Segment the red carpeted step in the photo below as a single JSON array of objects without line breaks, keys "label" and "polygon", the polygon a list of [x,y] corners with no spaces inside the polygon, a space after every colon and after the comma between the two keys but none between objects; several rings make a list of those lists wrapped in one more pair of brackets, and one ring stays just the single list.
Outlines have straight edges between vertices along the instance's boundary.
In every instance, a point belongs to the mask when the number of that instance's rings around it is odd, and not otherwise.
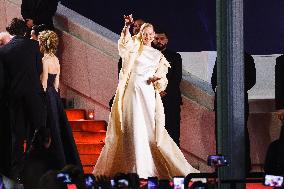
[{"label": "red carpeted step", "polygon": [[83,166],[86,165],[95,165],[97,160],[99,156],[99,154],[80,154],[80,159]]},{"label": "red carpeted step", "polygon": [[65,109],[66,114],[69,121],[72,120],[81,120],[85,119],[86,111],[82,109]]},{"label": "red carpeted step", "polygon": [[100,154],[102,149],[103,148],[105,143],[101,142],[97,143],[88,144],[84,143],[76,143],[78,151],[79,151],[79,154]]},{"label": "red carpeted step", "polygon": [[106,130],[107,122],[103,120],[98,121],[94,120],[81,120],[79,121],[69,121],[69,122],[71,126],[73,131],[81,131],[96,132],[104,130]]},{"label": "red carpeted step", "polygon": [[106,131],[89,132],[81,131],[73,131],[73,135],[76,143],[90,143],[88,144],[93,143],[104,142],[106,135]]},{"label": "red carpeted step", "polygon": [[91,174],[93,172],[94,166],[95,165],[85,165],[87,166],[83,166],[84,173],[87,174]]},{"label": "red carpeted step", "polygon": [[246,183],[246,189],[271,189],[274,187],[265,186],[261,183]]}]

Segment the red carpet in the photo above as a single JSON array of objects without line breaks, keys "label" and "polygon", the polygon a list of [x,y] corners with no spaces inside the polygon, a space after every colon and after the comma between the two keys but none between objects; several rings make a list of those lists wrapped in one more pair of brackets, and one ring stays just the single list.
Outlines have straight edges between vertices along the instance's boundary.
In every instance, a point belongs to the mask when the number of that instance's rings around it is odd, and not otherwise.
[{"label": "red carpet", "polygon": [[106,134],[106,130],[107,122],[100,120],[86,120],[86,111],[81,109],[66,109],[66,113],[70,124],[72,128],[73,134],[79,153],[81,161],[83,165],[84,171],[86,173],[92,173],[93,167],[95,164],[103,147]]},{"label": "red carpet", "polygon": [[264,186],[262,183],[247,183],[246,185],[246,189],[272,189],[273,187]]}]

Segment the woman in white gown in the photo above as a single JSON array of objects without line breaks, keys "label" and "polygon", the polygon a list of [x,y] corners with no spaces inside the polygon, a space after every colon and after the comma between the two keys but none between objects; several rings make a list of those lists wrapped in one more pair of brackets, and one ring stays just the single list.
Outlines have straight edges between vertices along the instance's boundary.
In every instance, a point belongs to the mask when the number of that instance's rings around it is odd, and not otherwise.
[{"label": "woman in white gown", "polygon": [[105,144],[92,174],[112,176],[119,172],[128,173],[133,172],[137,173],[142,178],[146,178],[152,176],[157,176],[160,178],[169,178],[179,175],[186,175],[190,173],[200,172],[195,169],[187,162],[182,153],[175,143],[170,137],[164,127],[164,112],[162,102],[159,93],[165,89],[167,84],[166,74],[170,65],[161,52],[151,47],[151,44],[155,35],[153,26],[147,22],[141,26],[140,33],[132,37],[129,32],[129,27],[133,21],[132,15],[124,17],[125,21],[125,25],[118,43],[119,54],[122,58],[123,64],[120,74],[120,78],[115,98],[111,110]]}]

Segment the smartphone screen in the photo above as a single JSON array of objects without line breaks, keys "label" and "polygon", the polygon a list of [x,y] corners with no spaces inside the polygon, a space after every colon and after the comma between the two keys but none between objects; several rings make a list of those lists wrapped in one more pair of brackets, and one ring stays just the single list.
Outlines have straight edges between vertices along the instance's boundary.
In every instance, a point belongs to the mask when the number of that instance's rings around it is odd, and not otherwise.
[{"label": "smartphone screen", "polygon": [[129,186],[129,183],[127,179],[120,179],[116,182],[118,182],[117,185],[117,187],[125,187]]},{"label": "smartphone screen", "polygon": [[158,178],[156,177],[148,177],[148,182],[147,183],[148,189],[158,189]]},{"label": "smartphone screen", "polygon": [[57,175],[57,179],[64,183],[69,184],[73,184],[72,181],[72,180],[71,176],[67,173],[63,172],[59,172]]},{"label": "smartphone screen", "polygon": [[94,175],[92,174],[85,174],[84,177],[85,182],[86,186],[88,189],[92,189],[95,184],[95,180],[96,180]]},{"label": "smartphone screen", "polygon": [[277,187],[281,187],[283,183],[283,176],[267,175],[265,175],[264,184],[264,185],[268,186]]},{"label": "smartphone screen", "polygon": [[220,155],[209,155],[207,160],[207,164],[210,166],[221,167],[219,166],[224,166],[228,165],[228,163],[224,156]]},{"label": "smartphone screen", "polygon": [[0,175],[0,189],[3,189],[3,180],[1,174]]},{"label": "smartphone screen", "polygon": [[177,176],[173,178],[174,189],[184,189],[184,177],[181,176]]},{"label": "smartphone screen", "polygon": [[111,186],[114,187],[115,187],[115,183],[114,179],[111,179],[110,182],[111,182]]},{"label": "smartphone screen", "polygon": [[140,188],[145,188],[146,187],[148,183],[147,179],[141,178],[139,179],[140,185],[139,184]]}]

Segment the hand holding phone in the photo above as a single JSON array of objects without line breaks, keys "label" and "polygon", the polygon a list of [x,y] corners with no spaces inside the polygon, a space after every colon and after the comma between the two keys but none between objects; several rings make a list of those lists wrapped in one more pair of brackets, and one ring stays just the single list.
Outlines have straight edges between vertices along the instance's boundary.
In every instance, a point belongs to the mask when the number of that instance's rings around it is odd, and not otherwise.
[{"label": "hand holding phone", "polygon": [[207,162],[208,166],[218,167],[227,166],[228,164],[228,163],[225,157],[221,155],[209,155],[207,159]]},{"label": "hand holding phone", "polygon": [[184,179],[186,179],[182,176],[177,176],[173,177],[173,179],[174,189],[184,189]]},{"label": "hand holding phone", "polygon": [[147,187],[148,186],[147,188],[150,189],[158,189],[158,178],[156,177],[148,177]]},{"label": "hand holding phone", "polygon": [[57,175],[57,179],[64,183],[69,184],[73,184],[71,176],[67,173],[65,172],[59,172]]},{"label": "hand holding phone", "polygon": [[96,179],[94,175],[92,174],[85,174],[84,176],[85,184],[88,189],[90,188],[91,189],[94,187]]},{"label": "hand holding phone", "polygon": [[265,175],[264,184],[264,185],[268,186],[277,187],[281,187],[283,184],[283,176],[269,175]]}]

